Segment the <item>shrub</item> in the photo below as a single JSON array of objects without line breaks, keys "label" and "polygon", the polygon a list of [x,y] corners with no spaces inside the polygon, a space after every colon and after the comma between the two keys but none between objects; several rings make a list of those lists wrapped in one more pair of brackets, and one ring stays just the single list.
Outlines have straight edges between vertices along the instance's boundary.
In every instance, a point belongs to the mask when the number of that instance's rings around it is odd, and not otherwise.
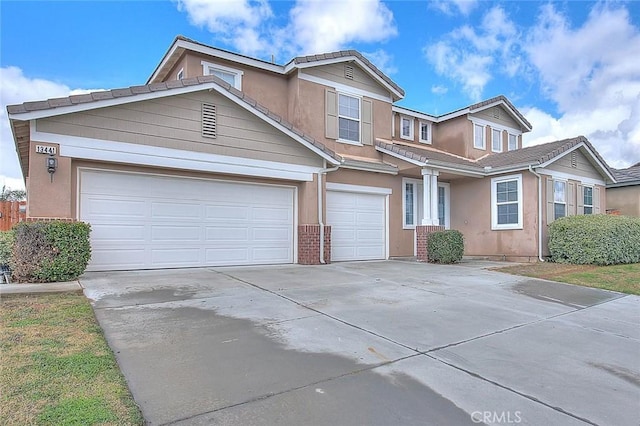
[{"label": "shrub", "polygon": [[14,232],[10,230],[8,231],[0,231],[0,265],[8,265],[10,261],[12,250],[13,252],[14,236]]},{"label": "shrub", "polygon": [[606,215],[579,215],[562,218],[553,222],[549,229],[549,249],[552,261],[561,263],[605,265],[635,263],[640,262],[640,218]]},{"label": "shrub", "polygon": [[427,238],[427,254],[429,262],[450,264],[458,262],[462,259],[464,251],[464,239],[462,233],[456,230],[446,230],[444,231],[439,231],[429,234]]},{"label": "shrub", "polygon": [[75,279],[84,272],[91,255],[89,239],[90,225],[82,222],[73,222],[55,221],[51,222],[35,222],[29,223],[23,222],[12,228],[15,235],[15,242],[10,264],[14,278],[18,281],[35,282],[43,282],[66,281]]}]

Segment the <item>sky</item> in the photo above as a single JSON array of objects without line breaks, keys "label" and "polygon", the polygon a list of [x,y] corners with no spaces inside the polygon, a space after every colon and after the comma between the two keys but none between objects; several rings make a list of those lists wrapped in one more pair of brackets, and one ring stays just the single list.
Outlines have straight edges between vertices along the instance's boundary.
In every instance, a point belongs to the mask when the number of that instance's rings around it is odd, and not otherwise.
[{"label": "sky", "polygon": [[208,45],[283,64],[295,56],[347,49],[359,50],[407,92],[398,105],[433,115],[444,114],[501,94],[507,96],[532,124],[534,130],[523,137],[526,146],[582,135],[586,136],[611,167],[624,168],[640,162],[640,1],[465,1],[299,0],[291,1],[247,0],[59,1],[0,0],[0,185],[22,190],[24,185],[7,116],[6,105],[145,83],[178,33]]}]

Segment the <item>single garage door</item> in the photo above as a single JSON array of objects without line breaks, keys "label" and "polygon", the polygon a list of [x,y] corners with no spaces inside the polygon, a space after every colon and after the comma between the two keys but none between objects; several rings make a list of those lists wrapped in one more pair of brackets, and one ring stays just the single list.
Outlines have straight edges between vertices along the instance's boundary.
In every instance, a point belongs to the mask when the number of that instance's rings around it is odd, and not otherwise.
[{"label": "single garage door", "polygon": [[92,258],[88,270],[122,270],[209,266],[294,263],[294,187],[251,184],[232,182],[91,170],[80,170],[80,219],[91,224]]},{"label": "single garage door", "polygon": [[365,193],[334,191],[327,191],[327,224],[331,226],[331,261],[360,260],[386,259],[386,195]]}]

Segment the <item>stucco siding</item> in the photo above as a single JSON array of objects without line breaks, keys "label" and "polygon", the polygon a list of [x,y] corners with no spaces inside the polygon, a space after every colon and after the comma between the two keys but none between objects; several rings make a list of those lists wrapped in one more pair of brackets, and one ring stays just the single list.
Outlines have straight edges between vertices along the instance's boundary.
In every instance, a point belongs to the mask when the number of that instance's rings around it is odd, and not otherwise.
[{"label": "stucco siding", "polygon": [[[584,177],[595,179],[603,180],[603,178],[597,170],[579,149],[566,154],[546,167],[547,169],[574,175]],[[575,154],[575,167],[572,166],[572,158]]]},{"label": "stucco siding", "polygon": [[[322,165],[320,158],[307,148],[236,104],[220,95],[207,92],[199,92],[190,94],[163,98],[37,120],[37,127],[39,131],[73,136],[186,150],[198,152],[314,166]],[[204,138],[201,133],[201,102],[216,104],[217,126],[217,138]]]},{"label": "stucco siding", "polygon": [[[389,97],[391,93],[357,65],[354,63],[337,63],[328,65],[307,68],[301,71],[302,74],[306,74],[341,84],[354,87],[358,89],[374,93],[381,96]],[[345,77],[345,66],[351,66],[353,69],[353,79],[349,79]]]},{"label": "stucco siding", "polygon": [[437,124],[432,126],[433,131],[432,146],[438,149],[462,156],[468,156],[470,151],[469,147],[473,142],[473,134],[472,123],[465,117],[461,117]]},{"label": "stucco siding", "polygon": [[640,185],[611,188],[606,189],[606,209],[616,210],[623,215],[640,217]]}]

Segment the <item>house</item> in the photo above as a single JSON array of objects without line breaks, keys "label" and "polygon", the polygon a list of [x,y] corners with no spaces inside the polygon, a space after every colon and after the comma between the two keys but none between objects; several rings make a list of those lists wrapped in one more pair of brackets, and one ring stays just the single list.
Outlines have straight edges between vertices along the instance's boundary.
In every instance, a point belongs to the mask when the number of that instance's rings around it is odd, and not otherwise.
[{"label": "house", "polygon": [[527,261],[546,255],[546,225],[563,215],[600,213],[605,211],[605,185],[616,181],[606,163],[584,136],[522,149],[522,134],[530,131],[532,126],[507,98],[499,96],[438,117],[396,105],[405,91],[358,52],[346,51],[294,58],[283,66],[211,47],[178,35],[145,85],[8,106],[8,113],[28,193],[28,220],[48,219],[81,220],[91,223],[93,256],[89,270],[105,270],[288,263],[317,264],[332,261],[384,259],[403,256],[426,257],[426,234],[451,227],[465,234],[465,255]]},{"label": "house", "polygon": [[611,211],[619,214],[640,217],[640,163],[638,163],[626,169],[612,169],[616,182],[607,185],[607,211]]}]

